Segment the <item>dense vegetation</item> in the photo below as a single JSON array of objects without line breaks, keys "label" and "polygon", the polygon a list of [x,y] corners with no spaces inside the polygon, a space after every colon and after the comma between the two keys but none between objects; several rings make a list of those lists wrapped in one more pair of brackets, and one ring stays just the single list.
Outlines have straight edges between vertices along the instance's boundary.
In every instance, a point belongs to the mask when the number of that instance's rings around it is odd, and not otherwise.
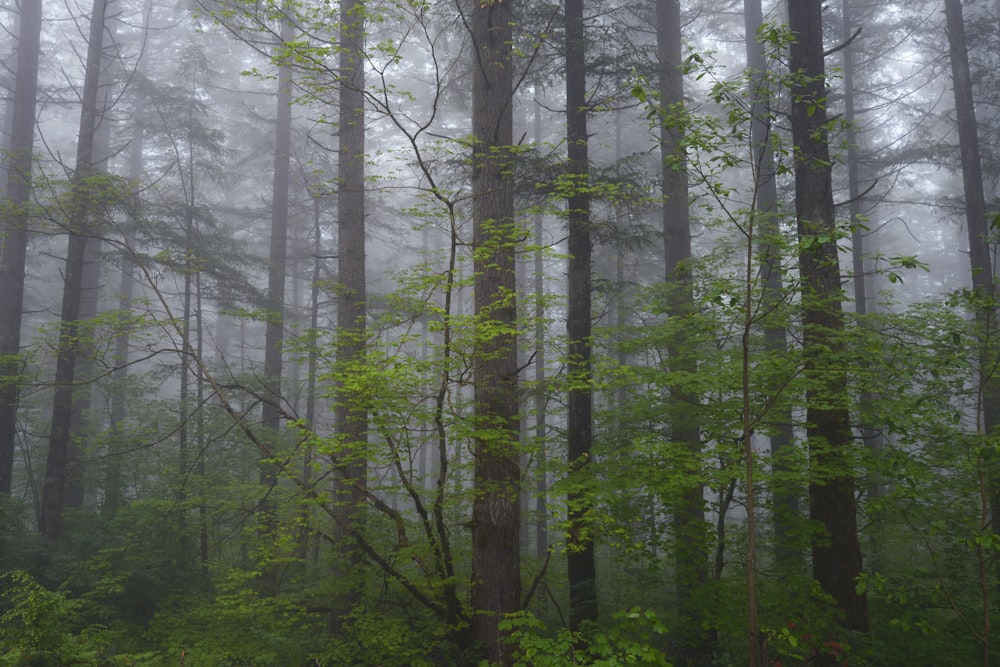
[{"label": "dense vegetation", "polygon": [[1000,391],[995,264],[1000,178],[996,6],[979,0],[745,2],[482,0],[209,0],[165,6],[146,0],[92,0],[93,5],[0,2],[5,33],[0,295],[0,665],[987,665],[997,657],[992,612],[1000,610]]}]

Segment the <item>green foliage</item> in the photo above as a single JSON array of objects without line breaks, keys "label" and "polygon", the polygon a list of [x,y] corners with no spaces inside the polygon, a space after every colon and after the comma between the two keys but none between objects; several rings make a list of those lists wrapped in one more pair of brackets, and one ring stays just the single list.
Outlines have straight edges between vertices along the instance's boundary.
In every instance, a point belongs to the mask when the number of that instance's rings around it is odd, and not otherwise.
[{"label": "green foliage", "polygon": [[667,630],[652,611],[633,608],[615,615],[614,625],[606,629],[590,627],[574,632],[564,628],[552,636],[546,636],[546,626],[532,614],[525,612],[509,616],[501,624],[501,628],[510,633],[507,640],[516,646],[514,664],[520,667],[568,667],[574,665],[586,665],[596,667],[618,667],[624,665],[647,665],[661,667],[670,667],[665,654],[657,645],[663,643]]},{"label": "green foliage", "polygon": [[3,612],[0,616],[0,665],[20,666],[25,665],[59,665],[82,664],[104,666],[136,664],[132,658],[124,656],[109,657],[109,641],[102,628],[95,626],[74,627],[82,604],[70,598],[62,591],[50,591],[43,587],[24,571],[15,571],[4,576]]}]

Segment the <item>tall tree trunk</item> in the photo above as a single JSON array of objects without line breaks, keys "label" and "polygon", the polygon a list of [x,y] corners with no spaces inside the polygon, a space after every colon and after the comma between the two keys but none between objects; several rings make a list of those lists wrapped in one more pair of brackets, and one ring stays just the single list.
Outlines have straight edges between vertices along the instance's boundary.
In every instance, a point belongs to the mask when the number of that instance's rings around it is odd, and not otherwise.
[{"label": "tall tree trunk", "polygon": [[[130,334],[128,323],[131,317],[135,269],[132,232],[136,220],[131,219],[125,233],[118,296],[118,315],[121,328],[115,342],[114,372],[109,414],[111,441],[106,470],[103,512],[108,516],[114,516],[118,511],[122,495],[121,464],[121,452],[125,431],[125,421],[127,409],[127,392]],[[133,130],[130,147],[129,170],[129,179],[136,187],[142,176],[146,93],[141,73],[136,84],[133,120]],[[149,5],[147,1],[145,30],[148,36]]]},{"label": "tall tree trunk", "polygon": [[5,315],[0,320],[0,495],[8,495],[11,490],[21,372],[20,345],[28,225],[32,186],[33,148],[36,108],[39,51],[42,16],[42,0],[21,0],[20,8],[15,89],[12,112],[10,141],[5,173],[5,192],[11,212],[3,221],[3,238],[0,247],[0,309]]},{"label": "tall tree trunk", "polygon": [[[765,281],[765,298],[768,309],[784,300],[782,249],[773,145],[770,136],[773,130],[770,120],[772,97],[766,77],[767,67],[763,46],[756,39],[758,28],[764,23],[760,0],[745,0],[744,7],[748,67],[753,71],[756,83],[752,92],[751,142],[753,149],[754,186],[756,190],[755,214],[759,225],[758,235],[762,271]],[[800,511],[800,490],[788,482],[772,483],[772,507],[776,561],[785,569],[800,565],[801,557],[793,536]],[[772,433],[769,439],[773,472],[781,476],[792,471],[788,461],[791,454],[793,435],[793,419],[790,407],[782,405],[771,413]],[[766,349],[773,355],[783,355],[787,349],[787,334],[783,324],[767,321],[763,328]]]},{"label": "tall tree trunk", "polygon": [[[265,440],[274,455],[280,440],[280,414],[283,397],[281,385],[285,311],[285,290],[286,276],[292,116],[292,64],[283,60],[279,63],[276,100],[276,115],[268,273],[267,310],[264,365],[264,399],[262,407],[262,425],[266,431]],[[265,499],[261,505],[261,524],[268,534],[275,528],[274,506],[272,490],[277,482],[277,463],[265,458],[260,464],[259,479]],[[289,16],[290,4],[287,0],[282,5],[282,18],[280,34],[283,45],[291,41],[294,34]],[[263,583],[271,593],[276,592],[278,571],[270,568]]]},{"label": "tall tree trunk", "polygon": [[[356,371],[350,367],[361,361],[366,349],[366,265],[364,165],[365,142],[364,76],[364,19],[366,6],[363,0],[344,0],[341,4],[340,92],[338,223],[338,361],[348,374]],[[367,484],[367,409],[345,391],[338,398],[335,410],[335,426],[342,443],[336,463],[339,504],[344,509],[340,522],[360,530],[363,521],[364,490]],[[361,562],[361,553],[350,541],[342,527],[338,541],[345,546],[342,554],[347,596],[343,606],[348,607],[356,602],[360,594],[357,569]]]},{"label": "tall tree trunk", "polygon": [[[70,436],[67,453],[67,475],[64,496],[64,508],[74,509],[84,507],[86,492],[86,445],[94,431],[99,430],[100,424],[95,423],[97,416],[92,412],[93,379],[96,369],[94,332],[92,324],[98,316],[101,281],[101,259],[103,240],[98,234],[87,239],[84,256],[78,319],[84,325],[77,343],[76,389],[74,390],[70,421]],[[98,118],[94,141],[93,174],[103,176],[108,176],[108,163],[111,153],[111,123],[105,120],[104,114],[113,104],[114,82],[108,54],[103,54],[97,108]],[[104,39],[110,44],[115,43],[117,22],[108,17]]]},{"label": "tall tree trunk", "polygon": [[472,529],[472,562],[471,595],[474,637],[485,646],[492,661],[507,665],[512,662],[511,647],[505,643],[499,625],[502,615],[520,609],[519,517],[519,421],[517,387],[516,302],[515,252],[519,231],[514,219],[513,178],[513,153],[512,0],[487,0],[472,2],[473,94],[473,219],[474,303],[477,326],[476,354],[473,362],[476,429]]},{"label": "tall tree trunk", "polygon": [[[308,348],[307,363],[305,420],[304,427],[308,433],[317,433],[317,425],[316,408],[317,404],[318,344],[317,335],[319,318],[320,277],[322,269],[322,232],[320,223],[321,199],[320,194],[313,194],[312,252],[313,258],[310,288],[310,307],[308,337],[310,343]],[[311,513],[309,505],[305,504],[302,511],[304,528],[299,553],[304,560],[310,557],[309,544],[314,545],[312,553],[314,561],[318,555],[318,535],[311,530]],[[313,467],[312,460],[314,452],[311,443],[306,443],[303,455],[302,486],[307,489],[311,488]]]},{"label": "tall tree trunk", "polygon": [[[997,349],[995,281],[991,257],[994,246],[991,242],[984,191],[981,159],[961,0],[944,0],[960,149],[973,291],[976,296],[976,317],[981,337],[978,384],[980,413],[977,417],[984,437],[995,435],[1000,419],[1000,378],[996,377],[995,362]],[[980,530],[997,532],[997,522],[1000,517],[1000,467],[991,455],[983,457],[985,479],[984,520]],[[977,547],[980,551],[980,572],[984,614],[982,645],[982,665],[988,665],[990,658],[990,601],[992,586],[985,583],[1000,576],[997,572],[1000,565],[994,554],[984,554],[981,547]],[[993,573],[988,573],[985,564],[993,556]]]},{"label": "tall tree trunk", "polygon": [[[534,395],[535,405],[535,431],[534,435],[537,445],[536,518],[535,544],[537,558],[544,559],[548,551],[547,458],[545,443],[547,436],[547,404],[545,340],[546,334],[545,311],[544,238],[544,214],[537,210],[534,215],[534,277],[535,307],[534,311],[535,325],[534,335],[535,387]],[[543,142],[541,116],[542,105],[536,97],[534,108],[533,130],[535,144],[541,146]]]},{"label": "tall tree trunk", "polygon": [[[764,22],[760,0],[744,0],[744,10],[747,65],[752,77],[750,137],[754,195],[751,214],[754,218],[756,242],[764,284],[764,311],[770,311],[784,301],[784,289],[782,277],[782,244],[779,220],[774,150],[770,134],[773,128],[771,123],[772,97],[763,45],[757,39],[757,32]],[[773,481],[771,485],[771,505],[775,559],[781,571],[787,572],[799,565],[801,560],[793,537],[799,510],[799,490],[788,481]],[[748,440],[745,444],[748,450],[748,541],[746,561],[749,615],[750,666],[755,667],[765,658],[764,642],[759,630],[756,579],[756,525],[751,444]],[[772,479],[777,480],[784,476],[790,479],[788,458],[791,452],[793,433],[791,408],[779,402],[768,420],[773,425],[769,438],[772,473]],[[772,355],[783,356],[787,350],[786,332],[782,322],[764,322],[763,329],[765,349]],[[747,276],[748,283],[754,277]]]},{"label": "tall tree trunk", "polygon": [[844,614],[844,626],[853,631],[868,632],[867,596],[858,594],[855,587],[862,570],[850,449],[854,446],[848,409],[847,378],[843,369],[833,358],[841,347],[841,332],[844,326],[827,129],[826,88],[821,11],[822,0],[788,0],[789,26],[795,37],[790,49],[790,69],[798,78],[792,87],[792,130],[795,153],[796,211],[800,239],[799,266],[802,282],[803,349],[809,383],[806,395],[811,468],[809,489],[810,518],[823,528],[823,534],[815,536],[812,543],[813,577]]},{"label": "tall tree trunk", "polygon": [[[855,77],[856,71],[854,55],[853,26],[856,22],[850,0],[843,0],[842,15],[843,25],[842,36],[846,45],[843,51],[844,117],[846,124],[845,137],[847,145],[848,205],[848,219],[851,225],[853,286],[855,311],[858,316],[867,315],[869,307],[869,288],[866,261],[868,253],[866,241],[870,234],[863,224],[861,181],[861,156],[856,116],[857,110]],[[870,419],[875,398],[866,388],[859,396],[860,429],[863,441],[876,455],[883,445],[881,432],[871,425]],[[867,494],[872,498],[878,497],[882,491],[879,481],[875,475],[870,475]]]},{"label": "tall tree trunk", "polygon": [[[670,439],[685,446],[689,459],[684,467],[689,471],[678,476],[684,486],[673,499],[672,529],[674,540],[678,622],[676,636],[678,665],[701,665],[710,663],[714,645],[712,633],[704,627],[704,598],[708,575],[708,536],[704,513],[704,490],[701,471],[702,448],[697,413],[698,398],[682,386],[671,386],[670,391]],[[670,119],[683,113],[684,97],[682,63],[680,0],[657,0],[656,13],[660,95],[665,114],[660,137],[662,168],[663,222],[665,270],[670,318],[681,323],[695,311],[692,278],[688,263],[691,258],[691,236],[688,203],[688,183],[687,164],[682,147],[684,130],[682,122]],[[684,326],[676,326],[667,350],[671,372],[684,375],[697,373],[697,362],[693,346]]]},{"label": "tall tree trunk", "polygon": [[88,238],[95,233],[98,213],[90,191],[94,167],[94,145],[98,116],[97,102],[100,76],[105,15],[109,0],[94,0],[91,18],[76,161],[69,207],[66,212],[69,236],[64,277],[64,286],[56,364],[55,389],[39,530],[50,540],[57,539],[60,532],[67,473],[67,453],[69,445],[78,338],[80,333],[79,314],[84,264]]},{"label": "tall tree trunk", "polygon": [[[592,437],[592,400],[591,337],[592,285],[589,178],[586,84],[586,44],[584,32],[584,0],[565,0],[566,45],[567,175],[571,192],[568,198],[568,293],[567,314],[569,391],[567,421],[568,462],[572,476],[585,476],[591,453]],[[567,538],[568,581],[570,590],[569,622],[571,630],[579,630],[584,623],[598,621],[596,569],[593,536],[588,524],[592,507],[588,492],[570,492],[567,498],[569,527]]]}]

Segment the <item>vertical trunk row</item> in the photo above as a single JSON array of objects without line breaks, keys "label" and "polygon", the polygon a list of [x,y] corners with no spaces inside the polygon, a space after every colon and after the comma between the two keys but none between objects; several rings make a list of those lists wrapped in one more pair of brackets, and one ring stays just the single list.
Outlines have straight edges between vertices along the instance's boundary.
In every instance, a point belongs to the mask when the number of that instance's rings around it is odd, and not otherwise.
[{"label": "vertical trunk row", "polygon": [[788,0],[789,26],[795,37],[790,49],[790,68],[796,78],[792,88],[792,129],[795,154],[796,212],[800,241],[799,266],[802,282],[803,349],[808,383],[806,397],[811,469],[809,489],[810,518],[823,528],[823,534],[815,536],[812,543],[813,577],[844,614],[844,627],[859,632],[868,631],[867,598],[856,593],[855,583],[862,570],[850,450],[853,445],[849,414],[846,374],[835,358],[843,343],[839,340],[844,326],[827,129],[826,86],[820,0]]},{"label": "vertical trunk row", "polygon": [[512,0],[478,0],[472,3],[473,91],[473,203],[474,303],[477,326],[477,353],[474,362],[474,396],[476,427],[472,532],[472,569],[471,596],[474,636],[485,646],[492,661],[510,664],[511,649],[504,643],[499,626],[502,615],[520,608],[519,527],[519,425],[517,379],[515,251],[519,233],[514,220],[513,155]]},{"label": "vertical trunk row", "polygon": [[[586,71],[583,0],[565,0],[566,41],[567,149],[568,156],[567,175],[571,180],[571,193],[568,199],[568,310],[567,314],[569,391],[567,420],[568,462],[572,475],[584,474],[590,459],[592,438],[591,315],[591,253],[588,135],[587,126]],[[597,622],[596,570],[593,538],[587,524],[592,509],[588,493],[569,492],[567,499],[569,526],[567,538],[568,579],[570,591],[570,628],[577,631],[585,622]]]},{"label": "vertical trunk row", "polygon": [[[690,267],[691,251],[687,163],[682,152],[684,89],[683,82],[680,0],[656,0],[656,23],[660,96],[665,115],[660,138],[662,174],[664,255],[669,317],[674,320],[672,338],[668,345],[669,371],[682,376],[697,373],[697,363],[691,339],[682,323],[695,309]],[[676,637],[677,661],[680,665],[697,665],[710,663],[713,650],[711,634],[703,624],[705,604],[703,598],[708,577],[707,525],[704,519],[704,488],[700,472],[702,449],[697,413],[698,398],[682,386],[670,386],[670,438],[685,449],[685,486],[672,498],[673,510],[672,529],[675,547],[675,570],[678,620]]]},{"label": "vertical trunk row", "polygon": [[0,248],[0,309],[6,314],[0,320],[0,494],[10,494],[16,435],[16,422],[22,364],[19,356],[28,225],[32,186],[33,144],[35,124],[40,36],[42,20],[42,0],[22,0],[18,35],[15,91],[12,113],[10,142],[6,167],[6,196],[12,213],[4,218]]}]

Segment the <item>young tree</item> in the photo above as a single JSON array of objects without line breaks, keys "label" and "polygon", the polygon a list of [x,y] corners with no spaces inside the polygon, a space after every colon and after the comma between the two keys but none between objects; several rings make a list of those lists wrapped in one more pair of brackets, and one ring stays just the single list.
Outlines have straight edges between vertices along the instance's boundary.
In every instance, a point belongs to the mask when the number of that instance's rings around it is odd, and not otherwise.
[{"label": "young tree", "polygon": [[487,0],[473,3],[471,22],[473,58],[472,176],[473,198],[474,307],[477,326],[477,346],[473,372],[476,428],[472,530],[472,564],[471,597],[475,637],[486,647],[491,660],[509,665],[512,661],[511,649],[503,640],[499,624],[503,614],[516,611],[520,605],[519,522],[519,409],[517,389],[516,292],[515,250],[520,233],[514,218],[513,175],[513,145],[512,0]]},{"label": "young tree", "polygon": [[[810,518],[824,530],[812,539],[813,577],[841,610],[845,628],[859,632],[868,632],[867,596],[857,593],[856,584],[862,570],[851,454],[853,439],[848,408],[847,376],[835,357],[843,344],[840,337],[844,327],[832,185],[822,24],[820,0],[788,0],[789,27],[794,39],[790,49],[790,66],[794,79],[792,87],[792,130],[795,158],[796,210],[799,239],[799,267],[802,283],[803,353],[806,361],[807,393],[807,435],[810,449],[811,473],[809,486]],[[821,660],[834,660],[828,655]]]},{"label": "young tree", "polygon": [[0,323],[0,495],[9,494],[11,489],[22,362],[20,358],[21,332],[28,221],[32,187],[33,154],[42,9],[42,0],[22,0],[19,21],[16,74],[9,149],[4,172],[6,176],[6,209],[3,213],[3,236],[0,248],[0,308],[5,314]]}]

